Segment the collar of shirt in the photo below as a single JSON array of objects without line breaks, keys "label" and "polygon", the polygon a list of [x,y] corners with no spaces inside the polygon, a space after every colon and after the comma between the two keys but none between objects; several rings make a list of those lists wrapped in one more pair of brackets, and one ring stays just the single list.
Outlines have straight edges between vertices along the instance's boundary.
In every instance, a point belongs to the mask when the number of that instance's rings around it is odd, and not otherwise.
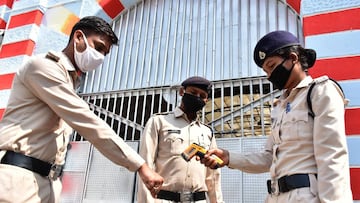
[{"label": "collar of shirt", "polygon": [[309,85],[313,80],[311,76],[306,76],[296,87],[292,89],[289,95],[285,92],[285,90],[280,99],[284,102],[281,102],[284,109],[285,108],[285,104],[286,105],[290,102],[292,102],[297,94],[300,90],[301,89],[305,87],[308,87]]},{"label": "collar of shirt", "polygon": [[[189,121],[187,118],[186,114],[184,114],[186,113],[182,111],[180,107],[176,107],[173,112],[174,112],[174,116],[177,118],[182,117],[186,120]],[[200,123],[200,119],[198,115],[196,119],[194,120],[196,121],[194,121],[190,123],[195,123],[199,124]]]},{"label": "collar of shirt", "polygon": [[309,85],[313,80],[311,76],[307,76],[294,88],[298,89],[309,86]]}]

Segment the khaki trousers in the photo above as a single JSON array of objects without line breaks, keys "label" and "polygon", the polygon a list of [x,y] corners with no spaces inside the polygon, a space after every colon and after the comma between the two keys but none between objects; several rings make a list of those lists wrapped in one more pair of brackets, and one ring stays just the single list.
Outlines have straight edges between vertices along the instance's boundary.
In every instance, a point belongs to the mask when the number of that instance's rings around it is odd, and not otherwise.
[{"label": "khaki trousers", "polygon": [[55,182],[49,179],[31,171],[15,166],[4,164],[0,164],[0,202],[3,203],[56,203],[60,202],[60,196],[62,187],[59,177]]}]

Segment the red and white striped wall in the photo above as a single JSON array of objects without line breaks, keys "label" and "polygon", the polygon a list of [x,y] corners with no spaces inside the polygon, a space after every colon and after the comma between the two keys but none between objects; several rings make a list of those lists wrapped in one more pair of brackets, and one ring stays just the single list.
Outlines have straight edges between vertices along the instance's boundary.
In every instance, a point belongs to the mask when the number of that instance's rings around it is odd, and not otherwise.
[{"label": "red and white striped wall", "polygon": [[34,48],[39,27],[43,15],[43,11],[39,8],[41,7],[31,6],[27,11],[20,10],[12,12],[12,8],[13,4],[17,4],[12,1],[0,1],[1,6],[6,6],[7,10],[3,12],[9,16],[2,22],[5,22],[5,34],[2,43],[0,54],[0,98],[1,96],[0,105],[0,118],[4,111],[9,95],[12,81],[15,73],[17,69],[23,62],[26,58],[32,54]]},{"label": "red and white striped wall", "polygon": [[[305,40],[305,46],[316,50],[317,54],[317,60],[314,67],[309,70],[310,74],[314,77],[325,75],[337,80],[341,84],[346,96],[351,101],[346,108],[345,114],[346,126],[346,132],[349,149],[351,181],[354,201],[360,203],[360,159],[358,155],[360,154],[360,113],[360,69],[358,65],[360,62],[360,0],[350,1],[333,1],[321,0],[317,1],[309,0],[302,0],[300,8],[300,15],[303,21],[303,29]],[[292,2],[301,2],[293,0]]]},{"label": "red and white striped wall", "polygon": [[13,0],[1,0],[0,3],[0,12],[1,10],[0,17],[0,29],[2,30],[6,28],[6,25],[9,17],[8,12],[12,7],[13,3]]}]

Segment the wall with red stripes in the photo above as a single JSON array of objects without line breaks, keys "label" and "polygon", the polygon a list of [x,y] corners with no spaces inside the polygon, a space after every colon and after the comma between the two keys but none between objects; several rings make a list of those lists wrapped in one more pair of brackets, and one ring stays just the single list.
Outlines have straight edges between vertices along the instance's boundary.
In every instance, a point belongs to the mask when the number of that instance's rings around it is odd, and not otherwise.
[{"label": "wall with red stripes", "polygon": [[342,86],[346,96],[350,101],[345,113],[346,127],[346,131],[349,148],[351,181],[354,201],[360,200],[360,161],[357,157],[360,152],[359,148],[360,144],[360,99],[359,95],[360,85],[360,68],[357,67],[360,62],[360,1],[330,1],[322,0],[318,1],[308,0],[301,0],[300,13],[303,20],[303,31],[305,39],[305,46],[316,50],[318,57],[314,67],[308,71],[314,77],[326,75],[337,80]]},{"label": "wall with red stripes", "polygon": [[[318,59],[314,67],[309,72],[314,77],[322,75],[327,75],[339,81],[343,88],[346,95],[350,100],[350,104],[346,109],[345,117],[350,155],[351,173],[351,178],[354,200],[360,200],[360,159],[356,158],[360,151],[360,93],[360,68],[356,66],[360,63],[360,0],[340,0],[336,1],[320,0],[287,0],[286,2],[301,16],[306,47],[315,49],[318,54]],[[58,50],[62,49],[65,45],[72,26],[83,16],[92,15],[100,16],[110,22],[124,10],[133,6],[141,0],[93,0],[93,4],[80,1],[59,1],[55,3],[32,0],[0,0],[0,30],[6,30],[0,51],[0,120],[4,112],[14,74],[30,55],[46,52],[48,47]]]}]

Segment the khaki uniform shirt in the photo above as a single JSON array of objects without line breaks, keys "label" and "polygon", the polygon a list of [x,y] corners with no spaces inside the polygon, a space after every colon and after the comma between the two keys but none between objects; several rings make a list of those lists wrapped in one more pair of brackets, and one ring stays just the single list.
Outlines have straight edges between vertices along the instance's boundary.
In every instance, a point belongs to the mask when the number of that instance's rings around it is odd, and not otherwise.
[{"label": "khaki uniform shirt", "polygon": [[316,202],[337,202],[345,203],[353,201],[350,186],[349,163],[345,132],[344,119],[344,99],[342,94],[338,87],[325,77],[321,78],[314,87],[311,94],[312,105],[315,115],[314,119],[308,115],[309,110],[306,100],[309,86],[313,80],[309,75],[302,81],[290,92],[289,96],[283,95],[280,97],[278,105],[275,106],[272,112],[272,131],[267,140],[264,151],[259,153],[243,154],[230,153],[229,167],[236,168],[249,173],[255,173],[270,172],[271,178],[276,180],[283,176],[302,173],[311,174],[317,174],[317,184],[311,185],[311,191],[315,194]]},{"label": "khaki uniform shirt", "polygon": [[[196,143],[203,146],[207,149],[216,147],[215,137],[213,137],[212,130],[207,126],[203,124],[198,120],[191,122],[187,119],[186,115],[178,106],[173,112],[152,116],[147,123],[141,138],[140,150],[140,154],[150,166],[164,178],[164,182],[161,189],[176,192],[191,191],[189,192],[207,191],[211,203],[222,202],[222,194],[220,184],[220,169],[214,170],[207,168],[194,158],[187,162],[182,158],[181,153],[192,143]],[[138,203],[151,203],[155,201],[142,183],[140,183],[138,189]]]},{"label": "khaki uniform shirt", "polygon": [[33,57],[21,68],[16,73],[7,107],[0,125],[0,150],[9,150],[17,152],[51,163],[64,164],[65,156],[70,135],[73,129],[80,133],[84,138],[90,142],[104,155],[116,164],[123,166],[132,171],[136,171],[145,161],[113,131],[105,122],[94,114],[89,108],[88,104],[78,96],[75,90],[79,80],[74,67],[68,58],[62,53],[48,53],[47,57],[41,56]]}]

